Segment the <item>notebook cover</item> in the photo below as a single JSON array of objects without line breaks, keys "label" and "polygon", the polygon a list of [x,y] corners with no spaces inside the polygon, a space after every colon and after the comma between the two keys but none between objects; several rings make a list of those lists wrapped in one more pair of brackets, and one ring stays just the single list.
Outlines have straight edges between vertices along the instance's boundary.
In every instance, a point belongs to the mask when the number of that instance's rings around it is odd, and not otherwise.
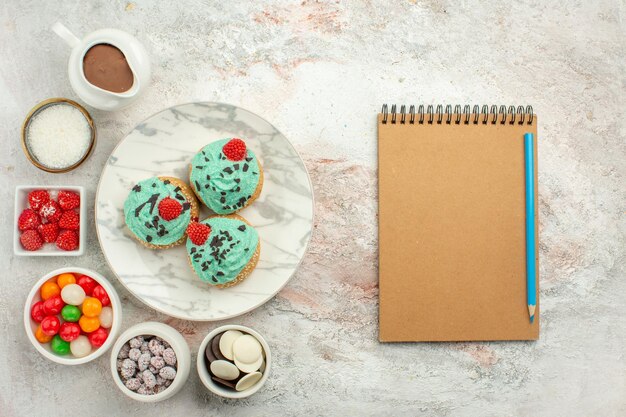
[{"label": "notebook cover", "polygon": [[[381,113],[378,118],[379,152],[379,339],[383,342],[422,341],[537,340],[539,333],[539,298],[538,293],[534,324],[530,324],[526,298],[524,133],[533,132],[535,139],[535,184],[537,184],[537,116],[531,124],[475,124],[453,123],[431,124],[399,124],[383,123]],[[537,273],[537,294],[539,290],[539,277]]]}]

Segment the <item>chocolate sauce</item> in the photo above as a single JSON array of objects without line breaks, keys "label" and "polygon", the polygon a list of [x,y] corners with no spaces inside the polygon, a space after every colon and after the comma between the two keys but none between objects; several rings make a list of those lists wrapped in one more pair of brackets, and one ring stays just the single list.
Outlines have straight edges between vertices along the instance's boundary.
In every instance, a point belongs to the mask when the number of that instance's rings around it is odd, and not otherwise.
[{"label": "chocolate sauce", "polygon": [[132,87],[134,80],[134,76],[125,56],[119,49],[112,45],[108,44],[97,44],[89,49],[86,53],[83,60],[83,72],[88,82],[102,89],[117,93],[122,93],[127,91]]}]

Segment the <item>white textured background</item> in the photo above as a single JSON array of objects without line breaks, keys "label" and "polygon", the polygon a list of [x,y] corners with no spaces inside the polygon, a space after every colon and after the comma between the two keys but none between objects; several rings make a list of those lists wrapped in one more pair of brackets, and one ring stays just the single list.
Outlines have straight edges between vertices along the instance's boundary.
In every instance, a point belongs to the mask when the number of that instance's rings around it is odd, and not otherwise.
[{"label": "white textured background", "polygon": [[[3,1],[0,6],[0,166],[3,186],[0,190],[2,276],[0,285],[0,416],[169,415],[173,416],[340,415],[507,416],[626,416],[625,129],[624,1],[541,1],[491,2],[354,0],[350,1],[142,1]],[[93,199],[100,171],[115,144],[142,119],[166,107],[195,100],[222,101],[239,105],[265,117],[288,136],[307,161],[316,192],[316,231],[304,264],[288,286],[264,307],[229,322],[247,324],[264,334],[272,347],[276,365],[265,389],[246,401],[225,401],[208,394],[193,372],[183,392],[160,405],[142,405],[125,398],[111,383],[107,356],[77,368],[61,367],[45,360],[29,345],[22,326],[23,303],[32,283],[45,271],[76,263],[113,277],[100,252],[93,224],[89,224],[88,250],[82,258],[14,258],[11,250],[14,186],[18,184],[83,184]],[[375,115],[382,103],[532,104],[539,115],[539,167],[542,333],[538,343],[382,344],[377,343],[376,136]],[[59,19],[78,35],[103,27],[126,29],[145,43],[153,59],[153,84],[144,97],[132,107],[114,114],[93,110],[99,135],[96,153],[76,172],[56,176],[38,171],[27,162],[19,146],[19,128],[25,114],[37,101],[54,96],[74,97],[65,72],[70,50],[48,28]],[[193,323],[170,319],[145,308],[114,280],[124,303],[124,328],[147,319],[164,321],[184,332],[194,354],[201,339],[216,323]]]}]

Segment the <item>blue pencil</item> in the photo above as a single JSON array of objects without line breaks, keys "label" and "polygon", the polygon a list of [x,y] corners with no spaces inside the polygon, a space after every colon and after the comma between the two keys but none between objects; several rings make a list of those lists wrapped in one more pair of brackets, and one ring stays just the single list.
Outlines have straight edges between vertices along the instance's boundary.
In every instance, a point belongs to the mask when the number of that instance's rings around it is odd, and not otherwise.
[{"label": "blue pencil", "polygon": [[525,163],[525,189],[526,211],[526,261],[527,283],[526,287],[527,291],[527,301],[530,323],[534,323],[534,319],[536,304],[536,260],[535,256],[536,252],[535,221],[535,183],[534,178],[535,174],[534,161],[534,137],[533,133],[524,133]]}]

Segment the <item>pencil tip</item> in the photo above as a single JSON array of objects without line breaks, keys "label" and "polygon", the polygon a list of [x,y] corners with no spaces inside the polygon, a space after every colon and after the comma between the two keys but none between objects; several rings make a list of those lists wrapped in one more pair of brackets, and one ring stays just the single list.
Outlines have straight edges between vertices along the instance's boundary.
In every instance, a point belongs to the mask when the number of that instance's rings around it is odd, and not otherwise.
[{"label": "pencil tip", "polygon": [[532,316],[530,316],[530,324],[533,324],[534,320],[534,315]]}]

